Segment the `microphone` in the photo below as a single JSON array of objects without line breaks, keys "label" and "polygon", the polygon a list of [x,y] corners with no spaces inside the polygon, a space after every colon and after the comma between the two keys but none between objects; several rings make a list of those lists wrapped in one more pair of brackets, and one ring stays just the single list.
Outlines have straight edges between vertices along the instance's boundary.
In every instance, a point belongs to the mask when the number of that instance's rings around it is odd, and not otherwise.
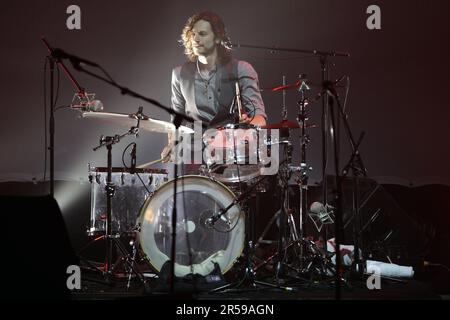
[{"label": "microphone", "polygon": [[322,222],[326,222],[328,220],[332,220],[329,214],[333,213],[334,206],[333,208],[332,206],[327,204],[325,205],[319,202],[313,202],[310,207],[310,213],[315,214],[317,215]]},{"label": "microphone", "polygon": [[224,209],[222,209],[218,212],[220,213],[213,212],[212,210],[206,210],[206,211],[208,214],[212,214],[209,218],[205,219],[204,224],[207,228],[213,228],[215,224],[221,217],[223,215]]},{"label": "microphone", "polygon": [[205,226],[209,228],[213,228],[215,221],[214,217],[215,216],[211,217],[205,220]]},{"label": "microphone", "polygon": [[81,63],[95,67],[99,67],[100,66],[96,63],[92,62],[83,58],[78,57],[74,55],[68,53],[63,50],[58,48],[54,48],[52,52],[52,56],[56,59],[60,60],[63,59],[69,59],[73,66],[77,69],[77,66],[79,69],[79,64]]},{"label": "microphone", "polygon": [[320,232],[324,224],[329,224],[334,223],[334,221],[331,215],[333,212],[334,207],[331,207],[333,206],[327,204],[325,205],[319,202],[313,202],[310,207],[310,209],[309,216],[315,225],[318,231]]},{"label": "microphone", "polygon": [[78,104],[72,104],[71,103],[70,108],[75,109],[77,109],[81,111],[86,111],[90,112],[92,111],[94,112],[103,110],[103,103],[99,100],[90,100],[92,101],[88,101],[82,102]]}]

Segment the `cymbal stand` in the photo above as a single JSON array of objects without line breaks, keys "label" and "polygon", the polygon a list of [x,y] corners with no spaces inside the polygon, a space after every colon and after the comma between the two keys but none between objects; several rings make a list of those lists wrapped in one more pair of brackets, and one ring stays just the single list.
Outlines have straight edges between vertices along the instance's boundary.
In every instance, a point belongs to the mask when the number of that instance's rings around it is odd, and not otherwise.
[{"label": "cymbal stand", "polygon": [[[308,275],[319,274],[322,278],[334,274],[334,268],[330,260],[325,251],[320,248],[311,240],[305,239],[304,222],[304,216],[307,211],[307,193],[308,171],[313,169],[306,164],[306,149],[309,142],[309,138],[306,131],[306,123],[307,119],[306,108],[308,102],[305,96],[305,90],[310,90],[305,81],[303,80],[299,90],[301,98],[298,103],[299,111],[297,116],[297,120],[301,129],[301,134],[300,138],[301,146],[301,161],[300,166],[294,166],[291,164],[292,160],[292,146],[289,141],[289,131],[282,132],[283,142],[286,143],[284,150],[284,158],[280,167],[278,176],[281,189],[281,208],[271,220],[270,225],[278,218],[280,222],[278,248],[277,252],[261,263],[254,269],[257,270],[270,261],[277,257],[276,278],[278,282],[284,278],[293,277],[284,270],[285,266],[295,271],[297,275]],[[295,179],[299,187],[299,199],[300,203],[299,212],[299,229],[297,230],[293,215],[293,211],[290,207],[289,202],[288,182],[293,172],[300,173]],[[287,223],[289,230],[289,242],[285,238],[287,233],[285,227]],[[288,249],[292,248],[293,253],[288,257]],[[269,226],[267,226],[262,236],[263,237]],[[299,279],[295,275],[293,278]]]},{"label": "cymbal stand", "polygon": [[[106,240],[106,248],[105,261],[103,273],[108,281],[113,274],[114,267],[112,264],[112,257],[114,248],[117,247],[121,252],[123,256],[128,258],[124,259],[129,268],[135,272],[143,283],[145,280],[143,276],[134,268],[134,260],[130,262],[129,254],[120,241],[120,235],[112,233],[111,223],[112,213],[112,199],[115,193],[115,186],[112,180],[112,146],[120,141],[124,137],[128,135],[137,135],[139,128],[139,124],[140,118],[138,117],[137,127],[132,127],[126,132],[120,135],[116,134],[115,136],[101,136],[99,145],[92,150],[95,151],[103,147],[107,147],[107,179],[105,188],[107,199],[106,204],[107,204],[105,228],[105,233],[104,237]],[[141,110],[137,113],[139,114]]]},{"label": "cymbal stand", "polygon": [[[306,112],[306,107],[308,103],[305,97],[305,90],[309,90],[309,88],[305,82],[306,81],[302,81],[298,91],[299,91],[300,95],[300,99],[297,104],[299,108],[297,118],[297,122],[299,123],[301,131],[300,140],[300,145],[301,155],[299,175],[296,180],[299,188],[299,238],[303,240],[305,236],[304,227],[304,222],[303,220],[304,216],[307,211],[307,203],[308,181],[308,177],[307,173],[308,169],[306,162],[306,151],[307,145],[310,141],[309,137],[306,132],[306,121],[308,120]],[[300,258],[300,267],[303,271],[303,264],[304,250],[303,246],[300,246]],[[300,80],[302,79],[302,75],[300,75]]]}]

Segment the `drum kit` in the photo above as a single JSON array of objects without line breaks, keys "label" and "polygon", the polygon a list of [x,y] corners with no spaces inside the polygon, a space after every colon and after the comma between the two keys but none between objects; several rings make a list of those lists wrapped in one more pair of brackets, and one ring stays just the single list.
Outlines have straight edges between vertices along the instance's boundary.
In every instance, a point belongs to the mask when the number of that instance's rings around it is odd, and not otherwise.
[{"label": "drum kit", "polygon": [[[84,118],[130,128],[124,133],[100,138],[100,144],[92,150],[107,149],[107,167],[89,169],[89,179],[92,185],[91,216],[88,235],[98,236],[92,241],[104,239],[106,243],[105,265],[100,270],[109,280],[115,273],[117,264],[112,263],[114,252],[125,263],[129,285],[133,275],[145,283],[145,278],[137,266],[138,261],[147,260],[160,277],[165,265],[170,262],[170,278],[172,290],[175,276],[199,275],[206,276],[213,270],[219,270],[222,275],[232,271],[242,255],[245,259],[244,276],[237,284],[253,287],[262,282],[256,280],[257,268],[276,261],[275,284],[263,284],[278,287],[288,278],[318,278],[313,276],[334,276],[338,293],[340,284],[340,267],[339,232],[336,232],[336,267],[331,266],[327,253],[313,242],[306,239],[303,230],[307,210],[308,172],[310,168],[306,163],[306,151],[309,140],[306,130],[313,126],[307,123],[306,105],[322,99],[322,129],[323,177],[326,169],[328,119],[333,120],[333,114],[328,118],[328,109],[336,102],[354,151],[347,172],[358,167],[357,161],[361,163],[358,148],[362,137],[356,142],[353,138],[335,90],[336,85],[342,78],[334,82],[328,80],[328,57],[349,57],[348,53],[329,51],[275,48],[238,44],[232,46],[277,51],[305,53],[319,58],[322,77],[321,93],[308,101],[304,92],[310,88],[303,77],[293,84],[286,84],[284,76],[282,86],[272,87],[270,91],[283,93],[282,122],[259,126],[235,123],[217,129],[220,138],[211,140],[209,136],[202,138],[205,149],[214,149],[207,156],[197,174],[178,176],[176,160],[174,180],[169,180],[167,171],[146,168],[162,159],[136,167],[136,143],[130,143],[122,154],[131,146],[131,166],[127,167],[122,155],[123,168],[112,168],[112,147],[126,136],[138,134],[139,130],[179,135],[196,133],[191,129],[180,125],[183,120],[194,122],[190,116],[179,113],[114,81],[101,65],[50,46],[46,39],[41,38],[49,52],[47,58],[50,64],[50,111],[49,115],[50,157],[50,195],[54,195],[54,156],[55,98],[53,90],[55,64],[62,68],[74,86],[80,101],[69,106],[82,112]],[[69,59],[75,69],[105,82],[129,96],[143,100],[164,110],[173,116],[173,124],[147,117],[140,106],[137,113],[129,114],[100,112],[102,104],[90,98],[63,63],[62,59]],[[278,250],[255,269],[253,266],[255,244],[252,231],[258,219],[258,200],[254,209],[250,204],[253,199],[264,198],[269,186],[275,187],[281,196],[279,209],[274,215],[279,228]],[[285,99],[285,90],[294,89],[300,93],[296,121],[288,120]],[[300,202],[297,225],[294,218],[295,211],[289,200],[289,181],[294,177],[300,193]],[[293,143],[290,136],[292,130],[299,130],[301,157],[299,167],[292,164]],[[335,153],[336,179],[340,178],[336,139],[332,135]],[[338,212],[342,213],[342,192],[339,182],[336,199]],[[121,242],[121,235],[131,235],[131,253]],[[83,65],[99,68],[102,74],[87,70]],[[340,219],[335,219],[335,230],[340,230]],[[327,187],[325,178],[323,184],[325,205]]]},{"label": "drum kit", "polygon": [[[107,241],[105,265],[101,272],[107,275],[115,274],[115,266],[112,261],[114,247],[120,250],[119,260],[125,263],[129,286],[133,275],[144,282],[146,281],[137,267],[138,261],[147,261],[156,275],[163,270],[164,265],[171,262],[171,252],[175,250],[173,269],[175,277],[184,277],[195,274],[206,277],[219,268],[222,275],[228,274],[244,261],[244,277],[234,287],[244,286],[255,288],[258,284],[282,288],[287,279],[310,278],[314,275],[329,277],[335,274],[333,266],[325,251],[314,242],[305,238],[303,231],[307,204],[306,197],[309,167],[306,163],[307,129],[315,126],[307,123],[306,107],[308,103],[302,88],[297,121],[288,120],[286,108],[282,110],[283,121],[260,126],[240,123],[226,125],[215,130],[221,136],[220,145],[215,145],[216,140],[203,136],[203,147],[219,151],[205,158],[197,174],[180,176],[170,180],[166,170],[136,167],[136,144],[134,143],[130,167],[116,168],[111,166],[111,149],[123,136],[135,134],[140,130],[163,133],[172,133],[176,130],[173,124],[145,116],[142,112],[142,106],[136,114],[126,114],[88,111],[81,114],[83,118],[130,128],[125,134],[102,138],[96,150],[104,146],[108,149],[108,167],[89,168],[89,180],[91,184],[91,215],[87,234]],[[259,207],[254,205],[270,190],[279,190],[280,209],[274,213],[270,223],[277,222],[279,232],[277,252],[255,266],[254,251],[261,243],[255,241],[254,226],[257,222]],[[292,164],[293,145],[291,138],[292,130],[300,130],[302,162],[298,167]],[[296,211],[289,202],[289,182],[294,177],[300,192],[300,204],[298,218],[294,217]],[[262,175],[263,169],[272,163],[264,162],[263,148],[270,154],[277,153],[278,168],[274,175]],[[275,284],[255,280],[259,269],[275,262],[274,273]],[[126,249],[120,240],[123,235],[129,239],[133,250]],[[193,134],[193,129],[181,126],[178,133]],[[303,84],[286,86],[282,89],[298,88]]]}]

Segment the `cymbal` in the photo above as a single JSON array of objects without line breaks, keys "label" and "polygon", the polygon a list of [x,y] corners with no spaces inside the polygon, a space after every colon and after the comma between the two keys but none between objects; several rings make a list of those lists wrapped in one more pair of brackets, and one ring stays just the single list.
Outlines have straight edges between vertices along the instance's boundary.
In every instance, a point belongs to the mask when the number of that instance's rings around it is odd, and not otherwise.
[{"label": "cymbal", "polygon": [[[130,128],[137,125],[138,121],[137,120],[138,118],[136,114],[108,113],[106,112],[83,112],[82,115],[83,118],[98,120],[108,123],[121,126]],[[139,129],[152,132],[167,133],[175,131],[175,127],[172,123],[160,120],[153,119],[143,114],[139,124]],[[179,126],[179,133],[184,134],[190,133],[194,133],[193,130],[185,126]]]},{"label": "cymbal", "polygon": [[[305,80],[299,80],[294,83],[267,88],[265,88],[261,91],[270,91],[275,92],[285,90],[295,89],[299,89],[302,85],[303,84],[307,90],[311,87],[317,88],[321,88],[324,86],[316,83],[312,83]],[[335,86],[338,87],[342,87],[340,86]]]},{"label": "cymbal", "polygon": [[[272,87],[267,89],[273,92],[274,92],[282,90],[291,89],[297,89],[301,86],[304,81],[298,80],[298,81],[292,84],[288,84],[279,86]],[[306,82],[305,83],[306,85]]]},{"label": "cymbal", "polygon": [[[272,124],[267,124],[263,126],[261,126],[261,128],[266,129],[285,129],[283,128],[292,129],[298,129],[302,127],[296,122],[292,121],[285,119],[287,120],[282,120],[281,122]],[[312,128],[317,126],[314,124],[309,124],[305,126],[308,128]]]}]

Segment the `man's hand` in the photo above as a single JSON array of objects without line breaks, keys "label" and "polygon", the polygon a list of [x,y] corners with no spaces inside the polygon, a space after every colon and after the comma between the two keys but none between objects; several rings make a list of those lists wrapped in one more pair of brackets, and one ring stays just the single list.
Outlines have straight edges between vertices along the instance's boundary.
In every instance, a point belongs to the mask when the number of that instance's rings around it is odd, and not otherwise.
[{"label": "man's hand", "polygon": [[172,151],[174,147],[174,145],[173,143],[169,143],[166,147],[165,146],[161,153],[162,163],[166,163],[171,161]]},{"label": "man's hand", "polygon": [[168,136],[168,143],[166,147],[165,146],[161,153],[162,163],[166,163],[171,161],[172,151],[174,148],[175,141],[173,135],[174,134],[169,133]]},{"label": "man's hand", "polygon": [[249,117],[247,113],[242,113],[240,119],[239,118],[240,123],[244,123],[262,126],[265,125],[266,125],[266,120],[263,116],[259,115],[255,115],[255,117]]}]

